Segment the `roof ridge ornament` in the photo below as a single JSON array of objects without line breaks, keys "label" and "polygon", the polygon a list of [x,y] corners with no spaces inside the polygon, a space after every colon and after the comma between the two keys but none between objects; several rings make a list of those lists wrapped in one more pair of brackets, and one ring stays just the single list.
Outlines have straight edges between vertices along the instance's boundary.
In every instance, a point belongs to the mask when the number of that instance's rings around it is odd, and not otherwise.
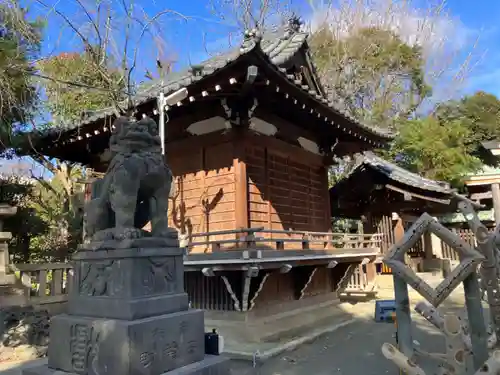
[{"label": "roof ridge ornament", "polygon": [[244,35],[243,41],[240,48],[240,53],[246,53],[258,46],[260,46],[260,42],[262,41],[263,35],[259,28],[255,27],[255,28],[249,30],[245,30]]},{"label": "roof ridge ornament", "polygon": [[298,33],[304,23],[302,20],[300,16],[299,16],[294,12],[293,12],[288,19],[286,27],[286,31],[294,33]]},{"label": "roof ridge ornament", "polygon": [[248,30],[245,30],[244,35],[244,40],[251,40],[255,42],[255,43],[259,43],[262,39],[262,33],[258,27]]},{"label": "roof ridge ornament", "polygon": [[192,76],[203,76],[203,72],[204,66],[203,64],[195,64],[190,66],[189,71],[190,72]]}]

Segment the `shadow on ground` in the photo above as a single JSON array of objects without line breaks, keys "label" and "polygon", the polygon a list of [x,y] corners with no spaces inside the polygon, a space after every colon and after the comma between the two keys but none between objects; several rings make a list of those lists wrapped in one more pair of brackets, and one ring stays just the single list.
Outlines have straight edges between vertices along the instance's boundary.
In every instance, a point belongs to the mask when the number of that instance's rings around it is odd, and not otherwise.
[{"label": "shadow on ground", "polygon": [[[337,374],[352,375],[359,374],[368,375],[391,374],[399,374],[399,370],[381,354],[381,347],[384,342],[395,344],[394,334],[396,329],[394,324],[388,323],[376,323],[373,319],[374,303],[367,304],[363,303],[353,306],[357,310],[372,308],[372,314],[354,318],[352,323],[340,328],[334,332],[325,334],[312,341],[301,346],[294,350],[283,353],[262,363],[256,363],[255,368],[252,363],[241,361],[233,361],[233,374],[248,375],[254,374],[265,375],[302,375],[313,374],[318,375]],[[421,349],[430,352],[445,352],[445,341],[443,335],[416,313],[413,313],[413,339],[419,343]],[[425,360],[418,363],[427,374],[434,374],[437,368],[437,364],[431,360]],[[449,311],[458,311],[461,307],[455,300],[444,304],[440,310],[444,312]],[[485,314],[489,313],[485,309]]]}]

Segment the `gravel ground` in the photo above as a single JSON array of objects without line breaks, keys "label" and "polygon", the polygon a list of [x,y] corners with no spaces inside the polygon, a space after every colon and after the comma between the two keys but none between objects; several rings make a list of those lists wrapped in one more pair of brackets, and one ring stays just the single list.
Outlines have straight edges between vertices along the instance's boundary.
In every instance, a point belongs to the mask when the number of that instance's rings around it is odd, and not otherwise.
[{"label": "gravel ground", "polygon": [[[325,335],[308,344],[304,344],[295,350],[270,359],[254,368],[247,362],[232,361],[233,374],[246,375],[258,374],[265,375],[325,375],[329,374],[342,375],[353,375],[357,374],[370,375],[388,374],[399,375],[399,370],[381,354],[381,345],[385,342],[396,344],[393,336],[395,329],[394,325],[387,323],[376,323],[371,320],[361,320],[342,328],[330,334]],[[421,317],[415,315],[413,319],[414,323],[414,340],[418,341],[422,349],[432,352],[443,352],[445,345],[443,336]],[[433,374],[437,368],[436,364],[428,361],[418,364],[429,374]]]},{"label": "gravel ground", "polygon": [[[359,319],[358,321],[343,327],[334,332],[324,335],[309,343],[270,359],[253,367],[251,363],[243,361],[232,361],[231,365],[233,375],[325,375],[329,374],[340,375],[378,375],[383,374],[400,375],[399,370],[381,355],[381,345],[385,342],[396,344],[394,339],[395,325],[388,323],[376,323],[371,319]],[[422,349],[431,352],[444,352],[444,339],[441,334],[422,318],[414,313],[413,319],[414,325],[414,340],[418,341]],[[429,375],[434,373],[437,364],[428,361],[418,363]],[[14,366],[10,371],[1,373],[3,375],[20,375],[20,367]]]}]

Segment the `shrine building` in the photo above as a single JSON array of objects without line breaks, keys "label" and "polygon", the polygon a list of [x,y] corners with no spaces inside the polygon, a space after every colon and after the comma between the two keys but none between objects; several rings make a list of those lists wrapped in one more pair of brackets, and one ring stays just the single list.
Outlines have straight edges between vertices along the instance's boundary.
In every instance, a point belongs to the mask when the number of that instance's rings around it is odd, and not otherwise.
[{"label": "shrine building", "polygon": [[[137,117],[148,116],[159,122],[158,97],[186,87],[189,96],[166,109],[166,160],[175,177],[175,188],[170,198],[170,222],[179,232],[187,249],[185,284],[192,306],[206,310],[206,327],[217,327],[230,340],[271,341],[283,334],[292,334],[329,320],[337,312],[338,293],[350,287],[362,291],[372,290],[375,275],[373,264],[380,251],[380,238],[373,234],[340,234],[331,232],[332,216],[340,216],[331,210],[328,171],[335,158],[383,147],[394,137],[389,131],[357,122],[344,113],[329,97],[320,83],[310,56],[306,32],[301,31],[299,22],[292,19],[288,24],[273,31],[247,33],[240,47],[179,72],[170,73],[162,79],[139,86],[134,99]],[[48,156],[81,164],[93,170],[95,177],[106,171],[109,155],[108,145],[112,123],[116,117],[112,108],[93,112],[70,128],[53,130],[40,136],[36,144],[37,151]]]}]

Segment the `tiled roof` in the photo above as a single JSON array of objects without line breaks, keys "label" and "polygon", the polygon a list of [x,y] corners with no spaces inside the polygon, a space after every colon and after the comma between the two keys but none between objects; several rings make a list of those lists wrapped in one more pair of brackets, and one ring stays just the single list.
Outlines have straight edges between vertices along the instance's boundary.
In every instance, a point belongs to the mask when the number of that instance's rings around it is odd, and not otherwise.
[{"label": "tiled roof", "polygon": [[[156,99],[161,92],[168,94],[190,85],[236,61],[237,58],[249,52],[255,47],[255,43],[251,37],[244,41],[240,47],[234,48],[222,54],[210,58],[190,68],[177,72],[173,72],[167,75],[162,79],[158,79],[141,84],[137,89],[134,99],[135,105],[140,105],[151,100]],[[278,29],[275,31],[265,33],[260,42],[260,46],[264,53],[269,56],[271,62],[279,66],[293,56],[304,43],[307,37],[307,33],[300,32],[290,33],[283,29]],[[89,124],[114,114],[114,108],[110,108],[94,111],[82,121],[70,127],[70,128]],[[196,75],[192,73],[196,68]]]},{"label": "tiled roof", "polygon": [[387,176],[390,179],[409,186],[435,192],[447,194],[452,194],[456,192],[453,190],[448,183],[433,180],[425,178],[415,173],[409,171],[392,163],[387,161],[382,158],[377,156],[372,151],[367,151],[357,156],[356,165],[351,173],[352,173],[359,168],[364,165],[376,170]]},{"label": "tiled roof", "polygon": [[[265,31],[261,37],[253,35],[247,35],[241,46],[225,53],[211,58],[186,70],[169,74],[161,80],[157,80],[140,85],[134,97],[135,106],[156,99],[161,92],[167,95],[211,75],[235,61],[240,57],[250,52],[258,46],[274,66],[280,67],[296,54],[300,48],[304,46],[307,40],[308,33],[286,26],[272,31]],[[357,124],[366,131],[382,138],[389,140],[393,138],[394,134],[390,130],[359,123],[348,115],[337,108],[336,104],[303,83],[292,75],[287,75],[285,69],[279,68],[280,73],[292,83],[305,91],[321,105],[328,107],[332,111]],[[79,123],[72,124],[64,129],[58,128],[53,128],[49,131],[59,132],[90,124],[114,114],[114,108],[107,108],[102,110],[95,111]]]}]

